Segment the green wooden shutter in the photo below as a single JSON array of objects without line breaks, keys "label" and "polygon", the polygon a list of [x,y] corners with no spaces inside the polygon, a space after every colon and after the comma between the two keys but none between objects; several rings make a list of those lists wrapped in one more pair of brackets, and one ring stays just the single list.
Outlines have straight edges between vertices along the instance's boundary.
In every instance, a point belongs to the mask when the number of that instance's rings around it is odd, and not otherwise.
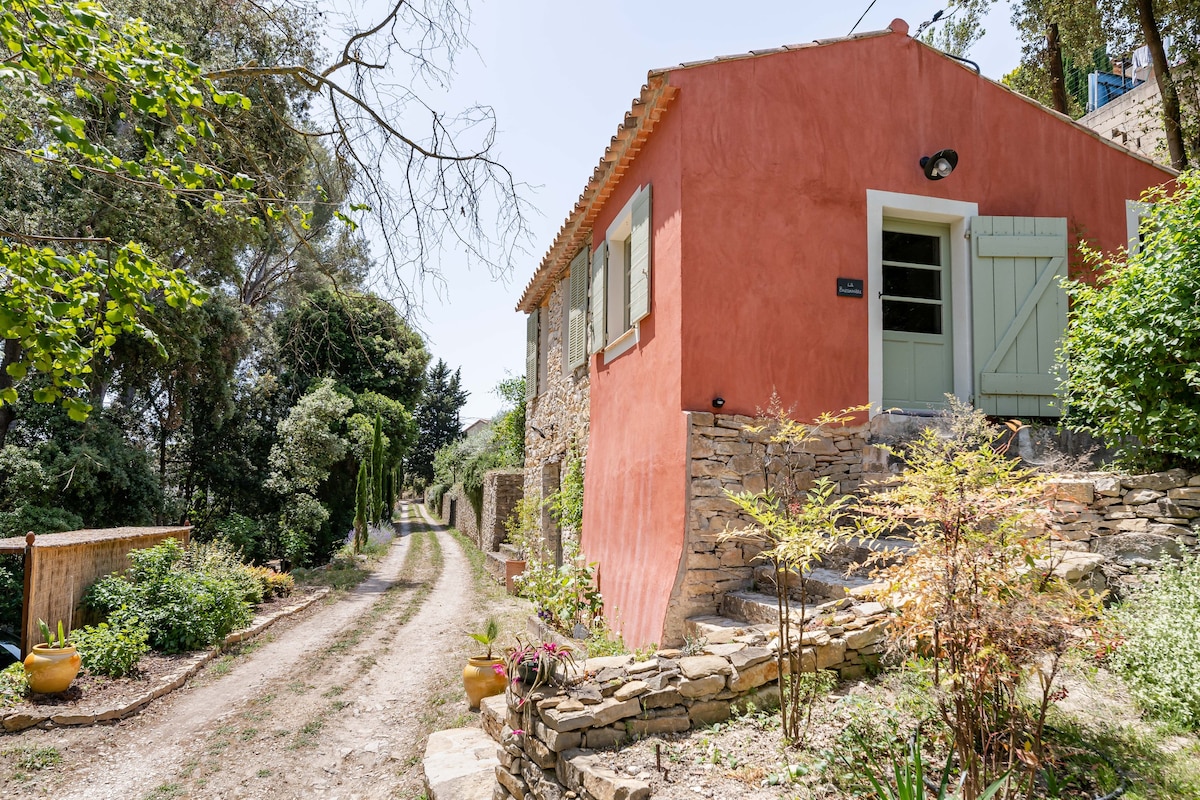
[{"label": "green wooden shutter", "polygon": [[536,397],[538,386],[538,343],[540,308],[530,313],[527,317],[527,342],[526,365],[526,398]]},{"label": "green wooden shutter", "polygon": [[1061,412],[1056,400],[1055,353],[1067,326],[1067,297],[1059,281],[1067,274],[1067,235],[1065,218],[978,217],[971,220],[972,258],[973,363],[975,371],[975,404],[989,415],[1012,416],[1059,416]]},{"label": "green wooden shutter", "polygon": [[588,267],[587,260],[588,250],[586,246],[571,262],[569,278],[569,302],[568,323],[566,327],[567,342],[566,347],[568,368],[573,369],[584,364],[588,356],[586,343],[587,329],[586,318],[588,287]]},{"label": "green wooden shutter", "polygon": [[607,287],[606,280],[607,246],[606,242],[601,242],[593,258],[591,280],[591,353],[597,352],[605,348],[606,322],[606,295]]},{"label": "green wooden shutter", "polygon": [[647,316],[650,310],[651,234],[651,188],[648,184],[636,195],[632,206],[630,295],[629,300],[631,325]]}]

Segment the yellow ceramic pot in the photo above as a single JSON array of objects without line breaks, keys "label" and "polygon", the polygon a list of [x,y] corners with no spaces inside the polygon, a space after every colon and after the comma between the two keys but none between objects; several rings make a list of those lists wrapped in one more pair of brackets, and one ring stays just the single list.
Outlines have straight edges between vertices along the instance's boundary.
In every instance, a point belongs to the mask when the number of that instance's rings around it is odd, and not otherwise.
[{"label": "yellow ceramic pot", "polygon": [[504,664],[502,659],[479,657],[470,657],[468,665],[463,668],[463,682],[471,710],[478,708],[483,698],[497,695],[503,692],[507,686],[508,680],[505,675],[497,672],[495,666]]},{"label": "yellow ceramic pot", "polygon": [[24,661],[24,666],[32,692],[49,694],[60,693],[67,690],[79,672],[81,665],[81,659],[74,646],[70,645],[64,648],[52,648],[45,645],[36,645]]}]

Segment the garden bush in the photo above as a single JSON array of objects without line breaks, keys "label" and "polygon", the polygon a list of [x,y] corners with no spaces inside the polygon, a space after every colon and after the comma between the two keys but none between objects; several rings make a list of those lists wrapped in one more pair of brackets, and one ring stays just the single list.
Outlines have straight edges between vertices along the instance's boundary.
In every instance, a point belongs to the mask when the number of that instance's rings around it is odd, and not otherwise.
[{"label": "garden bush", "polygon": [[1071,304],[1070,319],[1060,356],[1064,368],[1063,389],[1067,397],[1064,423],[1106,437],[1111,445],[1125,446],[1124,461],[1132,467],[1146,469],[1200,464],[1200,322],[1195,300],[1200,291],[1200,172],[1185,172],[1176,180],[1176,189],[1160,188],[1143,198],[1147,211],[1140,229],[1141,244],[1135,253],[1106,256],[1084,251],[1103,274],[1093,283],[1082,281],[1067,283]]},{"label": "garden bush", "polygon": [[111,613],[107,621],[77,629],[71,633],[71,640],[81,657],[83,666],[91,673],[117,678],[130,674],[135,670],[140,659],[149,649],[149,631],[139,619],[124,607]]},{"label": "garden bush", "polygon": [[156,650],[171,653],[210,647],[234,629],[248,625],[251,618],[249,598],[261,597],[262,588],[257,578],[228,549],[218,544],[196,545],[186,552],[176,539],[168,539],[155,547],[130,552],[131,566],[124,575],[113,574],[99,580],[85,594],[84,605],[107,616],[124,607],[144,623],[150,631],[150,645]]},{"label": "garden bush", "polygon": [[1165,563],[1158,572],[1109,614],[1118,627],[1121,642],[1110,655],[1110,664],[1126,681],[1135,700],[1151,715],[1190,729],[1200,729],[1200,560],[1193,556],[1182,561]]},{"label": "garden bush", "polygon": [[441,512],[441,505],[443,496],[450,487],[442,482],[429,486],[425,493],[425,505],[436,515],[440,516]]}]

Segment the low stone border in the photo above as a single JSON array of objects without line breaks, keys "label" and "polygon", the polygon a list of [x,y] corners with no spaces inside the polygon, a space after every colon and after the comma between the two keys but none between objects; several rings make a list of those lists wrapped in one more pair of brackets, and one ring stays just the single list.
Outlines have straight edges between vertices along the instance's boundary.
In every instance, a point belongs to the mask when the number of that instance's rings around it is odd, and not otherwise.
[{"label": "low stone border", "polygon": [[180,671],[160,678],[157,684],[141,695],[114,707],[84,710],[76,709],[61,712],[29,713],[23,710],[0,715],[0,726],[5,732],[14,733],[37,725],[52,726],[85,726],[122,719],[137,712],[154,700],[180,687],[210,661],[232,646],[256,637],[279,620],[296,614],[329,594],[330,590],[326,586],[302,601],[252,621],[249,627],[229,634],[222,643],[207,651],[199,652],[190,657]]},{"label": "low stone border", "polygon": [[[541,687],[531,692],[517,682],[503,696],[485,699],[481,706],[483,728],[499,742],[496,800],[561,800],[571,792],[585,800],[638,800],[649,796],[649,783],[620,776],[605,767],[592,751],[620,746],[635,737],[683,731],[723,721],[750,707],[763,708],[778,704],[778,640],[752,627],[730,635],[726,643],[707,645],[700,654],[689,655],[678,649],[663,649],[640,661],[632,655],[591,658],[570,676],[568,687]],[[805,670],[826,669],[857,672],[865,661],[876,659],[888,623],[885,608],[875,603],[851,608],[843,626],[803,632],[800,665]]]}]

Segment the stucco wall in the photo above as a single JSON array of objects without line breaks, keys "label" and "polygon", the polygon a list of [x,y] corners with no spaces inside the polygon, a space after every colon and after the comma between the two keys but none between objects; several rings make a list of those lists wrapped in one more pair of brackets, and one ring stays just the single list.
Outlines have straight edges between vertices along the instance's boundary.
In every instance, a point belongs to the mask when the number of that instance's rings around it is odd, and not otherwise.
[{"label": "stucco wall", "polygon": [[665,616],[681,556],[685,524],[687,419],[680,411],[679,332],[681,286],[680,143],[682,132],[680,120],[669,109],[593,224],[595,231],[605,231],[639,186],[652,184],[652,300],[650,315],[641,322],[638,345],[604,365],[601,355],[591,358],[591,433],[585,483],[585,501],[582,543],[588,559],[599,563],[600,586],[605,599],[606,614],[632,647],[661,641]]},{"label": "stucco wall", "polygon": [[[681,88],[670,112],[682,125],[683,223],[682,409],[708,412],[713,396],[725,398],[724,412],[752,414],[777,390],[799,420],[868,401],[868,308],[880,287],[866,286],[863,298],[836,297],[836,277],[868,279],[867,189],[978,203],[979,214],[1067,218],[1072,254],[1080,237],[1109,250],[1126,244],[1126,201],[1170,177],[1166,172],[1133,157],[901,33],[674,71],[669,81]],[[944,147],[959,154],[958,168],[943,181],[925,179],[918,159]]]}]

